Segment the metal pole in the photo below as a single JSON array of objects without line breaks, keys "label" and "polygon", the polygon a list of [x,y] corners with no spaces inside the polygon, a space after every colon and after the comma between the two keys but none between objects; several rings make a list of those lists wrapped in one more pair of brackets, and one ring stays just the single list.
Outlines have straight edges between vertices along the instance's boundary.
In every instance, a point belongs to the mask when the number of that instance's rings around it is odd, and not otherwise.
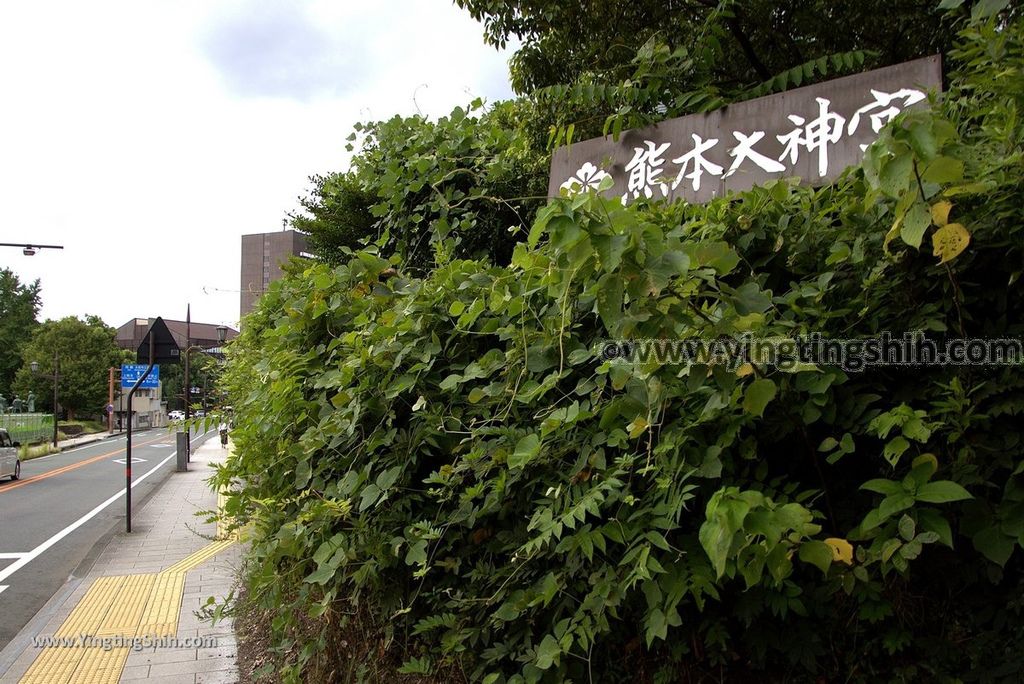
[{"label": "metal pole", "polygon": [[114,369],[112,366],[109,370],[108,395],[108,407],[111,407],[108,411],[108,432],[113,432],[113,411],[114,389]]},{"label": "metal pole", "polygon": [[55,349],[54,356],[53,379],[54,383],[53,390],[53,406],[54,414],[53,437],[53,447],[56,448],[58,444],[58,398],[59,360],[58,353]]},{"label": "metal pole", "polygon": [[[191,349],[190,328],[190,302],[187,306],[186,325],[186,342],[184,368],[185,402],[185,419],[186,431],[190,437],[191,431],[188,425],[190,414],[191,385],[190,374],[190,353]],[[187,448],[187,462],[190,462],[190,439]]]},{"label": "metal pole", "polygon": [[132,404],[134,393],[147,378],[154,366],[154,343],[155,337],[151,327],[149,333],[150,340],[149,351],[149,363],[147,369],[138,380],[134,383],[127,396],[127,416],[128,416],[125,472],[126,480],[125,484],[126,502],[126,532],[131,534],[131,506],[132,502],[131,495],[132,463]]}]

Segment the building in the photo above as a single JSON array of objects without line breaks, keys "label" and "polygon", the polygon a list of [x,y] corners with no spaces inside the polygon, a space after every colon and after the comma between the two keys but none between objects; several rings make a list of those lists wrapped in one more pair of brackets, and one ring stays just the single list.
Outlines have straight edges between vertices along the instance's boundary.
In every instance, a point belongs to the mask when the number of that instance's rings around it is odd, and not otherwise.
[{"label": "building", "polygon": [[[189,344],[186,340],[190,338],[190,345],[206,349],[219,347],[221,343],[219,338],[218,325],[209,323],[191,322],[190,327],[190,337],[186,334],[189,329],[186,321],[163,319],[180,350],[185,349]],[[116,343],[120,348],[136,351],[148,332],[151,318],[135,318],[118,327],[115,338]],[[225,341],[229,341],[237,337],[238,331],[227,326]]]},{"label": "building", "polygon": [[256,302],[271,282],[283,276],[281,266],[295,256],[308,256],[306,235],[292,230],[285,230],[276,232],[242,235],[241,243],[240,319],[255,307]]},{"label": "building", "polygon": [[[138,388],[133,396],[132,407],[132,428],[165,427],[168,423],[167,402],[162,399],[162,384],[156,388]],[[125,391],[114,399],[114,429],[124,429],[127,425],[127,397]]]},{"label": "building", "polygon": [[[238,331],[229,327],[206,323],[163,319],[181,355],[188,346],[197,347],[209,354],[218,355],[222,344],[237,337]],[[163,382],[156,389],[139,388],[133,397],[132,412],[132,428],[159,427],[167,425],[167,402],[163,397]],[[146,318],[134,318],[117,328],[115,342],[122,349],[137,351],[145,338],[154,319]],[[126,398],[116,382],[112,390],[117,395],[113,402],[115,427],[122,429],[126,426]],[[183,395],[177,395],[171,399],[179,402]],[[223,340],[219,328],[223,328]]]}]

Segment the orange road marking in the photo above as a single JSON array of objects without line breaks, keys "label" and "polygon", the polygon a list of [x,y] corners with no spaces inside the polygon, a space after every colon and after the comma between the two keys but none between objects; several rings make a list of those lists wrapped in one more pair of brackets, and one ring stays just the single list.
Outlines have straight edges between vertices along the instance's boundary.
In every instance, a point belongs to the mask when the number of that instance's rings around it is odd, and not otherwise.
[{"label": "orange road marking", "polygon": [[[0,486],[0,493],[7,492],[26,485],[56,476],[123,452],[126,450],[123,448],[109,452],[58,468],[39,475],[13,482],[4,486]],[[164,436],[143,442],[137,444],[133,443],[133,448],[147,445],[161,440],[166,437]]]}]

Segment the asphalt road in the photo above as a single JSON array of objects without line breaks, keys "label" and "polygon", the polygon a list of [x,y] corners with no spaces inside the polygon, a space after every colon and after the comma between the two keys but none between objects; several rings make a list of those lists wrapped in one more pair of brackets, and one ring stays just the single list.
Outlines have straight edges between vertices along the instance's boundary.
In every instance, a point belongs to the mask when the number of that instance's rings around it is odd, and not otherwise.
[{"label": "asphalt road", "polygon": [[[20,481],[12,482],[5,478],[0,483],[0,651],[70,578],[86,571],[100,540],[113,531],[123,532],[125,523],[125,439],[122,435],[46,457],[23,462]],[[162,428],[133,433],[133,510],[139,510],[147,498],[175,468],[175,435]],[[204,435],[192,434],[193,448],[217,432],[212,430]]]}]

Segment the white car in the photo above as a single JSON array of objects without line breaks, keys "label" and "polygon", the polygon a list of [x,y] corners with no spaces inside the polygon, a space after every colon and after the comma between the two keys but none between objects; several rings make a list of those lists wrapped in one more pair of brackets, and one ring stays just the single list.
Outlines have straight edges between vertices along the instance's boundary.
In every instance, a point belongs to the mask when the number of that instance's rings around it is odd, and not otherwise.
[{"label": "white car", "polygon": [[183,420],[185,416],[183,411],[177,410],[169,412],[168,416],[171,421],[176,421]]},{"label": "white car", "polygon": [[19,480],[21,472],[21,463],[18,457],[18,449],[20,443],[12,440],[6,429],[0,428],[0,478],[9,476],[11,480]]}]

